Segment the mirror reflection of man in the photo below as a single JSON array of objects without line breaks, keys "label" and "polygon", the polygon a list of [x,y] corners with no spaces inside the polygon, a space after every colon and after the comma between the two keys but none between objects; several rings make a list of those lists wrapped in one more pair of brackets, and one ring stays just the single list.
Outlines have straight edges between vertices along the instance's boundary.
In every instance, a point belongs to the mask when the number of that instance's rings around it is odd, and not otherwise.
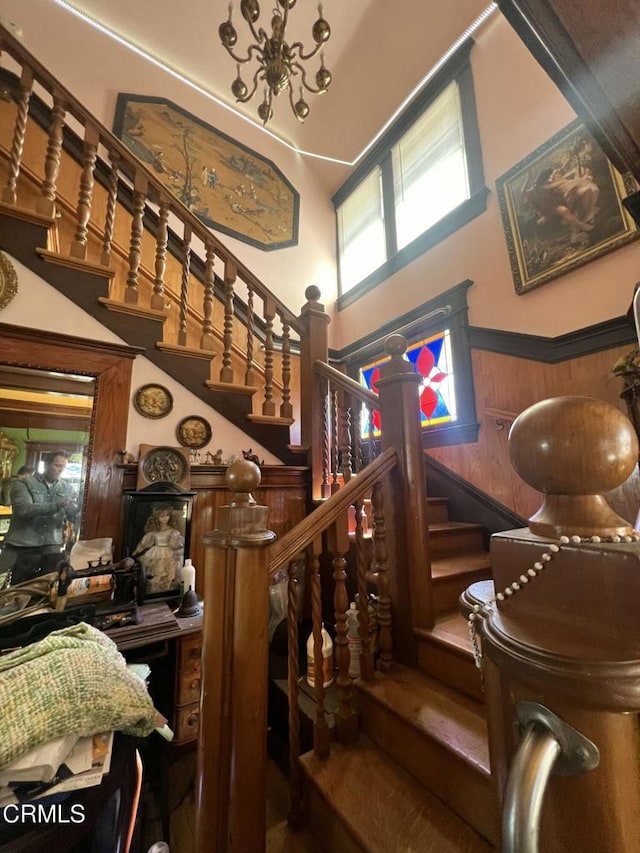
[{"label": "mirror reflection of man", "polygon": [[66,522],[74,520],[77,509],[77,500],[73,489],[69,483],[61,477],[66,467],[69,455],[66,451],[59,450],[43,454],[44,471],[31,477],[15,480],[11,485],[12,518],[3,545],[3,550],[0,556],[0,574],[9,571],[12,585],[28,580],[42,573],[55,570],[63,548]]}]

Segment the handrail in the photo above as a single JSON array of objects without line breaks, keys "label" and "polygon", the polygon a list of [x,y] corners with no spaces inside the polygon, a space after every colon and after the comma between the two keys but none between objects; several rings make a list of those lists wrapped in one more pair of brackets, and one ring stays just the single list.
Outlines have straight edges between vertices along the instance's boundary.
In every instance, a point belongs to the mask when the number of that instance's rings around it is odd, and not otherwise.
[{"label": "handrail", "polygon": [[503,815],[503,853],[538,853],[540,821],[543,801],[549,779],[561,750],[559,742],[549,730],[541,728],[533,722],[525,732],[510,770],[505,791],[505,799]]},{"label": "handrail", "polygon": [[173,213],[184,223],[188,223],[192,231],[205,245],[209,245],[224,262],[233,266],[242,280],[248,285],[264,300],[268,300],[277,307],[277,313],[299,334],[303,333],[298,317],[267,288],[194,214],[157,179],[154,173],[105,127],[93,117],[81,103],[45,69],[43,65],[6,29],[0,25],[0,51],[5,51],[21,64],[27,65],[34,74],[34,78],[51,94],[64,102],[66,111],[70,113],[84,126],[88,124],[97,130],[102,144],[111,151],[117,151],[122,161],[135,171],[136,175],[143,175],[149,186],[153,188],[156,200],[161,199],[166,202]]},{"label": "handrail", "polygon": [[502,819],[502,853],[538,853],[540,822],[543,802],[549,779],[555,771],[565,776],[581,774],[598,766],[600,758],[598,749],[591,741],[543,705],[528,701],[521,701],[516,706],[515,711],[523,735],[512,763],[505,788]]},{"label": "handrail", "polygon": [[380,404],[378,395],[361,386],[359,383],[331,366],[320,360],[314,361],[314,371],[319,375],[327,379],[342,390],[355,397],[362,402],[369,408],[374,410],[378,409]]},{"label": "handrail", "polygon": [[270,546],[269,574],[273,575],[281,568],[287,564],[343,513],[348,507],[367,493],[375,483],[396,466],[398,460],[395,448],[390,448],[385,451],[316,509],[299,524]]}]

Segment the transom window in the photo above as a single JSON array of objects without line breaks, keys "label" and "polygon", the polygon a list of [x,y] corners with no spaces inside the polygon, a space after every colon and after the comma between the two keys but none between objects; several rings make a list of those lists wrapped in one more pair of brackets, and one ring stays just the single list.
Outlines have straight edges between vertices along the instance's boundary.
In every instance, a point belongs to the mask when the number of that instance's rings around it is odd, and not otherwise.
[{"label": "transom window", "polygon": [[486,199],[469,57],[472,43],[469,39],[450,59],[427,87],[412,102],[376,145],[363,163],[334,196],[337,220],[339,275],[339,308],[343,307],[414,259],[485,209]]}]

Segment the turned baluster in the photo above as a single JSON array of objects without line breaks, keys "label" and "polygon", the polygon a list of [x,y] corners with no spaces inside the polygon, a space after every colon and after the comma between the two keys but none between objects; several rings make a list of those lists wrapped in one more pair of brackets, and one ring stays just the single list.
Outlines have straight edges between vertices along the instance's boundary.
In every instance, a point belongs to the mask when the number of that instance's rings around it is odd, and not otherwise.
[{"label": "turned baluster", "polygon": [[165,306],[164,285],[164,280],[166,269],[166,260],[168,237],[168,228],[169,204],[165,199],[161,199],[159,209],[159,220],[156,238],[155,269],[155,275],[151,299],[150,308],[157,310],[164,310]]},{"label": "turned baluster", "polygon": [[370,462],[377,457],[377,448],[375,434],[375,427],[373,419],[373,413],[371,409],[367,409],[367,415],[366,428],[368,451],[368,461]]},{"label": "turned baluster", "polygon": [[247,331],[247,346],[246,367],[244,384],[249,387],[253,387],[255,383],[253,351],[254,353],[254,329],[255,325],[254,306],[254,292],[251,286],[248,286],[247,315],[247,321],[246,325]]},{"label": "turned baluster", "polygon": [[349,672],[350,654],[348,644],[348,635],[347,613],[349,602],[346,585],[346,556],[349,546],[347,526],[347,516],[345,511],[328,530],[329,549],[333,556],[334,604],[336,624],[335,659],[337,667],[336,681],[338,697],[338,707],[335,715],[338,738],[344,744],[351,742],[357,738],[357,719],[352,700],[352,687]]},{"label": "turned baluster", "polygon": [[85,260],[87,256],[87,241],[88,225],[90,217],[94,183],[94,174],[99,136],[97,128],[89,123],[85,127],[82,162],[82,167],[76,217],[77,221],[75,235],[70,247],[70,255],[75,258]]},{"label": "turned baluster", "polygon": [[358,618],[359,622],[359,635],[361,639],[360,670],[361,677],[365,680],[372,680],[374,676],[373,658],[370,643],[370,633],[367,586],[367,570],[365,552],[363,523],[364,513],[364,504],[357,501],[354,505],[355,513],[355,539],[356,559],[357,581],[359,604]]},{"label": "turned baluster", "polygon": [[203,321],[201,338],[200,343],[200,348],[210,351],[214,349],[215,340],[213,331],[214,280],[215,282],[214,269],[215,253],[213,245],[207,241],[205,248],[206,254],[204,281],[203,314]]},{"label": "turned baluster", "polygon": [[298,758],[300,754],[300,719],[298,697],[299,664],[298,659],[299,642],[298,631],[298,604],[297,581],[294,562],[288,565],[287,608],[288,652],[288,680],[289,702],[288,709],[289,737],[289,760],[290,804],[289,821],[292,826],[300,826],[302,821],[301,776],[300,766]]},{"label": "turned baluster", "polygon": [[321,758],[326,758],[329,754],[329,731],[326,718],[324,677],[315,677],[315,673],[324,673],[322,629],[322,613],[320,563],[320,556],[322,549],[322,544],[320,536],[309,546],[308,553],[311,565],[310,579],[313,634],[314,664],[314,689],[316,701],[316,714],[314,724],[314,753]]},{"label": "turned baluster", "polygon": [[101,261],[104,266],[110,266],[111,262],[111,252],[114,230],[118,188],[118,167],[120,159],[120,154],[116,151],[110,153],[111,168],[110,170],[104,233],[102,254]]},{"label": "turned baluster", "polygon": [[377,580],[379,596],[379,611],[378,620],[380,633],[379,638],[380,655],[378,661],[377,668],[383,672],[389,672],[392,662],[393,643],[391,629],[392,623],[389,575],[388,570],[384,508],[384,490],[382,482],[377,482],[374,487],[372,497],[373,531],[374,555],[373,570],[377,575]]},{"label": "turned baluster", "polygon": [[264,389],[264,401],[262,407],[262,412],[263,416],[275,417],[275,402],[273,399],[273,323],[275,316],[275,304],[271,298],[266,298],[264,302],[265,338]]},{"label": "turned baluster", "polygon": [[344,483],[346,484],[351,479],[352,471],[351,426],[351,411],[348,402],[347,395],[341,392],[339,396],[341,403],[339,407],[340,419],[340,460]]},{"label": "turned baluster", "polygon": [[58,94],[54,93],[44,170],[45,174],[41,194],[36,203],[36,211],[53,219],[57,210],[55,205],[57,188],[57,179],[60,167],[65,113],[65,104]]},{"label": "turned baluster", "polygon": [[11,150],[9,155],[8,174],[7,184],[2,193],[2,201],[15,205],[17,200],[16,188],[21,166],[22,156],[26,131],[30,99],[33,85],[33,71],[25,65],[22,70],[18,93],[16,123],[15,121]]},{"label": "turned baluster", "polygon": [[187,315],[189,288],[191,253],[191,225],[186,222],[184,227],[183,248],[183,256],[179,320],[178,345],[183,346],[187,346]]},{"label": "turned baluster", "polygon": [[224,305],[223,346],[222,361],[222,365],[220,373],[220,382],[233,383],[234,379],[231,354],[232,344],[233,322],[233,309],[234,287],[237,272],[235,266],[230,260],[225,261],[224,280],[224,294],[225,298]]},{"label": "turned baluster", "polygon": [[136,173],[134,185],[133,202],[133,209],[129,253],[129,269],[127,279],[127,285],[124,296],[126,303],[137,304],[139,296],[138,285],[138,277],[141,255],[143,228],[143,218],[147,188],[147,179],[140,173]]},{"label": "turned baluster", "polygon": [[291,377],[291,368],[290,327],[286,319],[283,316],[282,321],[283,334],[282,339],[282,383],[283,387],[282,394],[282,402],[280,408],[280,417],[289,419],[293,419],[293,407],[290,401],[291,395],[290,383]]},{"label": "turned baluster", "polygon": [[364,405],[361,401],[357,405],[357,411],[356,420],[353,438],[354,438],[354,446],[355,450],[354,465],[355,472],[359,472],[363,467],[362,427],[363,419]]},{"label": "turned baluster", "polygon": [[329,403],[328,386],[327,381],[319,378],[318,381],[318,395],[320,399],[319,408],[322,418],[322,473],[321,496],[324,499],[329,498],[331,491],[329,484],[330,460],[330,441],[329,418]]},{"label": "turned baluster", "polygon": [[339,441],[338,436],[339,416],[338,391],[330,391],[331,413],[331,467],[332,473],[331,494],[335,493],[340,487],[338,480],[338,447]]}]

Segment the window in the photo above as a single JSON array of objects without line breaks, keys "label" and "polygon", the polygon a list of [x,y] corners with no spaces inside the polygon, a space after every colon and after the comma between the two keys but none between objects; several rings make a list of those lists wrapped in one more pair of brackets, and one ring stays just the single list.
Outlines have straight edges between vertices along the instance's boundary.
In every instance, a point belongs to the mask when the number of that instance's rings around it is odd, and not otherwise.
[{"label": "window", "polygon": [[[424,448],[477,442],[478,432],[468,327],[467,289],[473,284],[470,280],[465,280],[406,314],[386,322],[368,336],[335,353],[335,360],[343,365],[349,376],[374,393],[378,393],[377,384],[388,357],[384,354],[384,342],[390,334],[401,333],[408,341],[406,356],[420,377],[419,392],[420,415]],[[380,438],[380,413],[376,410],[370,412],[365,409],[362,413],[360,424],[361,438],[368,438],[371,431],[374,438]]]},{"label": "window", "polygon": [[359,185],[338,211],[338,225],[342,279],[348,289],[352,287],[386,260],[383,208],[382,207],[381,172],[379,168],[375,168]]},{"label": "window", "polygon": [[427,87],[413,101],[376,145],[363,163],[334,196],[337,220],[339,267],[339,308],[343,307],[414,259],[485,209],[487,192],[484,183],[469,57],[472,43],[469,39],[450,59]]}]

